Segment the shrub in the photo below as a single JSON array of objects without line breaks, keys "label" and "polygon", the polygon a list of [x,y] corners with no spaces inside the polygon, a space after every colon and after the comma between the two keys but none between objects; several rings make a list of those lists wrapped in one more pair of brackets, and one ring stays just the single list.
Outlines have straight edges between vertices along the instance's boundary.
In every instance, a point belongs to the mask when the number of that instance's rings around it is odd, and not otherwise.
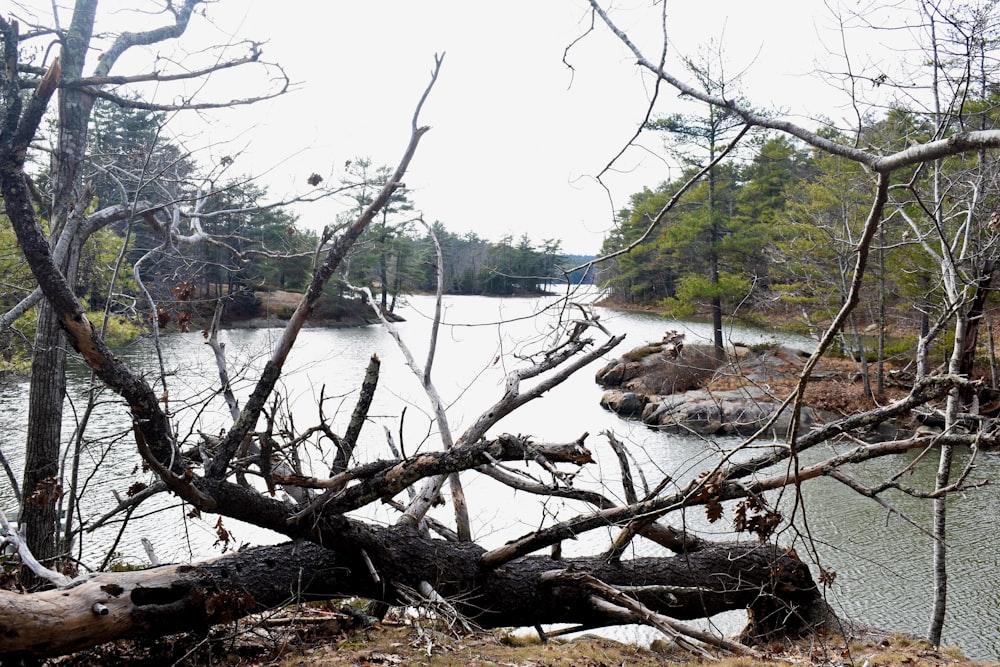
[{"label": "shrub", "polygon": [[[252,292],[240,290],[231,293],[229,302],[227,308],[229,316],[235,318],[250,318],[259,316],[262,304],[261,299]],[[286,319],[291,313],[286,315],[275,313],[278,318]]]}]

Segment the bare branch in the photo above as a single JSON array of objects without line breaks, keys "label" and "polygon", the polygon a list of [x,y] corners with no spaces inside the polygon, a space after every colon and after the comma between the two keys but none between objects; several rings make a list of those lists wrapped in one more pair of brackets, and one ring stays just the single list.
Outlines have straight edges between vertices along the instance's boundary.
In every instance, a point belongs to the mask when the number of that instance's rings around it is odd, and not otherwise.
[{"label": "bare branch", "polygon": [[[537,454],[552,462],[577,462],[590,455],[578,443],[558,444],[537,444],[522,436],[504,435],[492,440],[484,440],[445,451],[424,453],[401,461],[378,461],[315,483],[316,488],[330,488],[329,492],[293,518],[297,522],[320,507],[324,507],[324,512],[340,514],[359,508],[383,496],[393,496],[421,479],[442,477],[455,472],[472,469],[501,460],[531,460]],[[343,488],[345,482],[358,479],[358,484]]]},{"label": "bare branch", "polygon": [[220,380],[220,389],[230,410],[231,417],[235,421],[239,415],[239,407],[231,386],[224,350],[225,345],[219,341],[218,336],[219,327],[224,307],[224,302],[221,297],[217,303],[209,329],[206,343],[212,350],[215,358]]},{"label": "bare branch", "polygon": [[[173,24],[165,25],[142,32],[123,32],[116,38],[111,46],[101,56],[95,71],[95,77],[106,77],[122,55],[128,50],[137,46],[147,46],[176,38],[184,33],[195,7],[205,0],[182,0],[182,4],[177,9],[171,2],[169,6],[174,15],[175,20]],[[86,12],[74,12],[74,22],[80,15]]]},{"label": "bare branch", "polygon": [[18,533],[9,523],[5,513],[0,509],[0,527],[3,531],[3,539],[15,547],[22,563],[28,567],[35,575],[49,581],[57,586],[65,586],[72,582],[70,578],[56,571],[50,569],[38,562]]},{"label": "bare branch", "polygon": [[630,252],[650,239],[653,233],[682,198],[684,194],[700,181],[734,150],[739,142],[753,126],[746,124],[738,134],[724,149],[720,151],[718,156],[700,169],[687,180],[681,187],[677,189],[666,204],[652,217],[643,233],[634,241],[623,248],[594,259],[586,263],[564,270],[567,274],[584,269],[589,269],[595,265]]},{"label": "bare branch", "polygon": [[[474,443],[484,436],[488,429],[519,407],[535,399],[564,381],[575,372],[608,352],[624,339],[624,335],[610,338],[601,345],[560,367],[562,363],[591,343],[578,339],[583,330],[578,328],[569,336],[573,341],[572,345],[528,368],[512,371],[507,377],[507,391],[501,399],[481,415],[458,440],[458,444]],[[441,478],[428,481],[415,501],[411,502],[407,515],[411,523],[415,523],[428,511],[443,483]],[[524,393],[520,391],[519,383],[521,379],[536,376],[548,370],[554,371],[550,376],[537,383]]]},{"label": "bare branch", "polygon": [[[726,458],[713,470],[694,480],[684,488],[667,496],[648,499],[628,506],[606,509],[562,522],[512,541],[483,555],[483,565],[492,567],[592,529],[658,518],[685,507],[702,503],[712,497],[720,501],[745,497],[749,494],[797,483],[821,475],[826,468],[820,465],[801,470],[793,469],[767,479],[744,485],[735,481],[791,457],[792,448],[776,448],[773,452],[747,462],[725,465]],[[883,420],[888,415],[905,413],[914,407],[945,394],[951,386],[968,382],[963,378],[937,376],[917,383],[909,396],[888,406],[842,419],[815,429],[799,439],[797,453],[853,428],[877,420]],[[842,455],[844,459],[837,458],[837,465],[866,460],[924,446],[928,439],[913,438],[909,440],[874,445]],[[706,480],[714,480],[720,491],[718,495],[705,494]],[[969,443],[975,436],[941,436]]]},{"label": "bare branch", "polygon": [[637,619],[660,630],[683,646],[711,660],[716,660],[713,656],[697,646],[686,642],[686,636],[738,655],[747,655],[760,658],[764,655],[744,645],[697,629],[653,611],[634,598],[586,573],[573,572],[565,570],[547,572],[542,575],[542,580],[546,582],[584,586],[592,590],[603,599],[632,611],[637,615]]},{"label": "bare branch", "polygon": [[[98,75],[87,77],[83,77],[63,83],[61,87],[70,88],[86,88],[91,90],[98,86],[113,85],[118,86],[136,83],[151,82],[162,83],[195,79],[199,79],[210,74],[252,63],[259,63],[261,54],[260,43],[245,40],[244,43],[250,45],[250,54],[242,58],[218,62],[203,68],[190,70],[175,74],[167,74],[157,71],[143,74],[127,75]],[[100,67],[98,71],[104,71]],[[106,60],[106,56],[101,60]]]},{"label": "bare branch", "polygon": [[349,422],[348,429],[343,438],[337,441],[338,451],[330,468],[332,476],[341,472],[346,471],[364,423],[367,418],[371,403],[373,399],[378,380],[381,361],[378,356],[373,354],[369,362],[362,384],[358,400]]},{"label": "bare branch", "polygon": [[[291,317],[261,375],[237,422],[227,435],[218,455],[206,472],[207,476],[219,479],[224,475],[232,457],[248,432],[253,428],[280,375],[286,359],[299,332],[321,296],[323,288],[355,241],[379,211],[388,203],[391,196],[400,185],[421,138],[429,128],[415,126],[404,154],[394,173],[372,202],[353,223],[346,228],[329,250],[323,263],[316,268],[308,289]],[[431,82],[424,91],[423,100],[430,91],[436,78],[442,61],[438,58]]]}]

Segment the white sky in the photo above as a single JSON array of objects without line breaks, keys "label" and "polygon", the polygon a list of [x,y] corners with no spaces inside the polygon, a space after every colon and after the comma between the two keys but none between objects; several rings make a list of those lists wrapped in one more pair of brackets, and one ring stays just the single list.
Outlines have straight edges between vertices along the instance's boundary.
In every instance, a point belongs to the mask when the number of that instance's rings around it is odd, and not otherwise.
[{"label": "white sky", "polygon": [[[631,150],[605,178],[611,197],[593,178],[626,143],[643,117],[651,88],[620,43],[600,24],[568,52],[575,73],[562,64],[564,50],[590,26],[590,11],[583,0],[512,0],[490,3],[474,0],[285,0],[224,0],[206,7],[214,26],[197,18],[180,44],[192,49],[233,36],[263,41],[264,59],[279,62],[297,84],[295,92],[255,107],[186,117],[180,127],[192,147],[235,141],[211,151],[219,156],[245,146],[235,171],[263,176],[275,196],[308,190],[305,179],[315,171],[335,183],[346,160],[369,155],[375,164],[395,164],[406,144],[413,108],[429,79],[434,53],[447,52],[440,78],[425,107],[420,123],[430,125],[406,181],[417,210],[460,234],[471,230],[488,239],[527,233],[536,243],[545,238],[562,238],[564,252],[596,253],[611,222],[613,210],[627,203],[629,194],[671,177],[658,136],[645,138],[646,150]],[[836,119],[850,117],[837,103],[837,91],[812,74],[818,61],[831,63],[829,50],[841,50],[840,35],[824,0],[668,0],[672,60],[713,40],[724,43],[727,75],[746,68],[742,88],[758,107],[780,106],[800,119],[821,113]],[[660,43],[657,7],[648,2],[618,0],[612,16],[656,60]],[[318,229],[334,219],[344,202],[326,202],[296,209],[302,224]],[[872,71],[871,54],[881,52],[876,39],[865,41],[854,68]],[[684,109],[668,90],[657,107],[661,115]],[[237,96],[251,95],[260,81],[244,73]],[[115,30],[124,15],[112,12],[97,29]],[[162,47],[159,53],[180,59],[185,53]],[[31,0],[43,17],[50,3]]]}]

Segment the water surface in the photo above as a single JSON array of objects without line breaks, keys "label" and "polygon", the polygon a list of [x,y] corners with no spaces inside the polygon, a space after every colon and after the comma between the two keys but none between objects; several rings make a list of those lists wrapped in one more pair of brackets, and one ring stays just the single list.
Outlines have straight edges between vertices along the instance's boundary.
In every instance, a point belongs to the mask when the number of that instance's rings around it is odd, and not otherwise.
[{"label": "water surface", "polygon": [[[828,593],[832,605],[844,616],[883,627],[924,634],[929,616],[931,595],[930,538],[914,525],[830,479],[805,484],[803,503],[778,540],[838,574]],[[358,462],[389,456],[385,428],[408,454],[439,447],[428,401],[394,340],[379,326],[352,329],[304,329],[282,379],[279,418],[301,429],[318,423],[321,411],[339,433],[345,430],[369,358],[376,353],[382,361],[379,388],[356,452]],[[610,430],[630,447],[649,485],[667,476],[681,486],[739,443],[733,438],[709,439],[660,433],[600,409],[594,375],[602,359],[500,422],[491,432],[530,434],[539,440],[567,442],[587,433],[599,465],[585,467],[574,483],[621,498],[620,470],[601,433]],[[558,314],[541,312],[553,299],[448,298],[433,374],[434,383],[448,406],[449,425],[456,437],[504,393],[504,376],[549,340]],[[950,504],[949,547],[950,601],[944,641],[961,645],[970,656],[987,659],[1000,653],[998,598],[1000,539],[993,528],[994,496],[989,488],[955,497]],[[119,540],[118,522],[86,535],[81,556],[92,567],[111,549],[124,562],[146,562],[139,538],[148,537],[163,562],[195,559],[219,553],[214,517],[184,520],[189,508],[166,496],[142,505]],[[228,409],[218,397],[200,406],[219,386],[214,360],[200,333],[165,335],[163,345],[170,401],[181,439],[194,443],[198,432],[219,433],[228,425]],[[89,429],[83,465],[88,491],[80,510],[89,520],[114,506],[114,493],[124,494],[131,484],[149,481],[129,437],[129,422],[115,396],[104,394]],[[508,490],[475,473],[463,474],[476,538],[488,548],[550,523],[588,509],[577,503],[545,500]],[[280,330],[228,330],[223,337],[237,396],[243,401]],[[657,316],[597,310],[603,325],[628,337],[612,357],[675,328],[685,332],[688,342],[709,342],[709,326],[665,320]],[[26,410],[26,385],[0,391],[0,446],[20,474]],[[420,296],[407,299],[398,329],[421,368],[426,358],[433,299]],[[668,519],[714,538],[733,539],[729,516],[711,525],[699,509]],[[90,374],[76,362],[70,381],[66,434],[72,433],[74,417],[83,407]],[[773,340],[809,349],[812,341],[734,327],[727,328],[728,341],[749,344]],[[873,483],[908,465],[913,454],[872,462],[851,473]],[[925,529],[930,526],[930,504],[899,494],[886,497],[906,517]],[[122,352],[129,364],[156,377],[157,364],[150,341],[141,339]],[[225,519],[235,545],[283,541],[282,536]],[[595,531],[563,545],[567,555],[593,553],[606,547],[611,531]],[[917,464],[905,483],[925,489],[933,485],[934,455]],[[997,478],[1000,458],[991,452],[980,455],[976,479]],[[306,452],[321,477],[332,455],[327,442]],[[660,554],[660,548],[639,538],[632,546],[634,554]],[[381,506],[363,510],[370,519],[389,522],[395,517]],[[5,481],[0,487],[0,501],[9,508],[12,497]],[[737,630],[738,616],[719,621],[726,632]],[[787,515],[796,507],[789,495],[779,501]],[[831,453],[825,446],[807,456],[812,461]]]}]

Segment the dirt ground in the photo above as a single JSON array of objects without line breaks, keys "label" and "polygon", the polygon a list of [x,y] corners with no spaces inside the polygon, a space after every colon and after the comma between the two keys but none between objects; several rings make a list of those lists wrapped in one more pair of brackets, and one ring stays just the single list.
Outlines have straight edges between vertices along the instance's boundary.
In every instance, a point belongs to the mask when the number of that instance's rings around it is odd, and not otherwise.
[{"label": "dirt ground", "polygon": [[[884,392],[873,397],[867,393],[859,375],[859,364],[851,359],[823,357],[810,377],[804,396],[804,403],[815,409],[842,416],[872,409],[885,403],[905,397],[909,391],[909,385],[890,377]],[[791,359],[788,350],[779,350],[773,359],[784,363],[772,366],[773,377],[769,378],[769,388],[775,396],[783,397],[795,392],[804,359]],[[747,379],[731,374],[722,374],[708,384],[708,388],[717,391],[729,390],[747,384]],[[870,370],[873,385],[876,370],[873,366]],[[895,370],[890,366],[886,372]]]},{"label": "dirt ground", "polygon": [[897,636],[847,645],[841,640],[808,639],[796,644],[778,644],[762,647],[763,659],[724,657],[718,662],[710,662],[661,641],[647,649],[588,634],[571,640],[553,639],[544,644],[534,635],[512,635],[502,632],[460,633],[411,619],[387,622],[362,629],[350,629],[350,619],[332,609],[317,606],[285,610],[274,617],[246,619],[234,627],[217,628],[206,637],[182,634],[151,641],[119,642],[44,663],[69,667],[98,665],[127,667],[229,665],[280,667],[398,666],[472,667],[487,666],[522,667],[648,667],[670,665],[680,667],[715,664],[725,667],[759,667],[778,665],[851,665],[877,667],[999,667],[997,663],[978,663],[964,659],[956,649],[934,649],[925,642]]}]

